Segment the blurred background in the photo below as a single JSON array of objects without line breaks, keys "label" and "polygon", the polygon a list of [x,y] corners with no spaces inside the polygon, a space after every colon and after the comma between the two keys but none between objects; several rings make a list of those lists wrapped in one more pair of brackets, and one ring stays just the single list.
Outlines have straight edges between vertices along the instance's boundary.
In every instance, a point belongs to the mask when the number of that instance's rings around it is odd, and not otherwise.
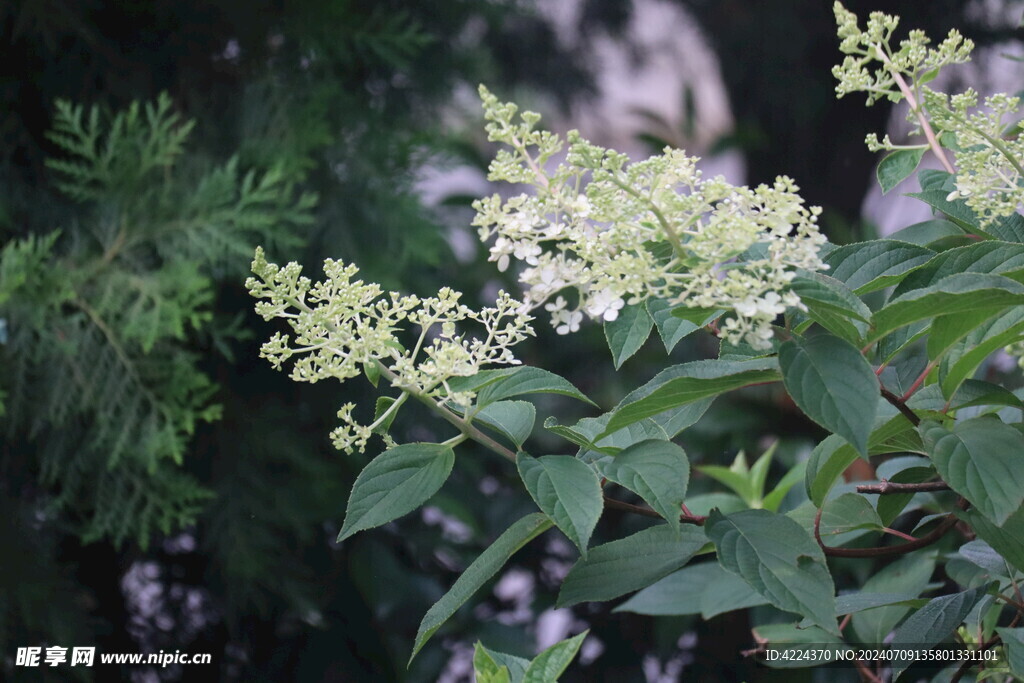
[{"label": "blurred background", "polygon": [[[463,445],[452,478],[423,511],[336,545],[348,490],[371,454],[347,456],[332,449],[328,437],[342,402],[372,403],[364,382],[296,384],[258,358],[259,344],[277,329],[257,317],[243,285],[255,245],[264,244],[272,261],[300,260],[314,277],[325,256],[360,264],[364,278],[421,295],[451,284],[476,303],[516,284],[493,269],[471,226],[471,199],[496,190],[484,178],[493,149],[485,140],[476,85],[542,113],[555,131],[577,128],[594,142],[644,157],[670,144],[705,158],[705,172],[754,185],[787,173],[823,211],[822,225],[834,243],[857,241],[929,217],[911,201],[874,190],[874,157],[862,143],[868,131],[901,132],[902,113],[834,96],[830,66],[839,61],[830,2],[822,0],[294,0],[289,2],[166,0],[4,0],[0,6],[0,429],[0,680],[469,681],[473,642],[526,657],[585,627],[592,631],[564,680],[621,682],[835,680],[845,672],[774,672],[743,658],[758,608],[715,616],[652,617],[612,610],[614,603],[553,609],[559,581],[576,559],[570,543],[553,531],[526,548],[406,666],[418,620],[474,557],[532,505],[508,464]],[[741,449],[752,459],[779,441],[769,481],[774,483],[816,443],[818,429],[767,387],[718,403],[680,439],[695,463],[729,465]],[[1020,3],[1001,0],[849,1],[859,15],[880,8],[937,37],[955,25],[983,47],[966,78],[980,90],[1021,91]],[[710,356],[718,351],[709,338],[689,337],[670,356],[655,338],[616,374],[607,358],[603,333],[594,324],[569,337],[556,337],[541,319],[536,340],[520,347],[521,358],[568,377],[605,409],[668,363]],[[210,667],[16,668],[17,647],[95,645],[98,652],[210,652]],[[431,440],[437,423],[410,410],[398,430],[408,440]],[[556,397],[539,400],[539,410],[566,423],[593,413]],[[595,545],[639,524],[609,511],[598,526]],[[567,443],[538,428],[532,452],[566,452]],[[695,475],[691,492],[725,495],[715,481]],[[837,570],[866,575],[870,567],[837,563]]]}]

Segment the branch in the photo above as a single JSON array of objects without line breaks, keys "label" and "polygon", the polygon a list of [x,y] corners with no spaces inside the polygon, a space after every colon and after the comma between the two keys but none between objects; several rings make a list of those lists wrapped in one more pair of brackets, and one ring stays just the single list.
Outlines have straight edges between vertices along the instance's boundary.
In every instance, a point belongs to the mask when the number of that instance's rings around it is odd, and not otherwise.
[{"label": "branch", "polygon": [[874,45],[875,52],[891,74],[895,82],[907,101],[909,107],[916,117],[931,149],[946,171],[955,175],[955,170],[947,158],[944,151],[938,141],[923,108],[914,95],[908,84],[879,45]]},{"label": "branch", "polygon": [[[967,659],[962,663],[954,673],[949,680],[950,683],[958,683],[972,666],[979,665],[983,666],[986,662],[972,659]],[[983,652],[988,650],[994,647],[1000,643],[1000,637],[995,633],[991,639],[980,644],[978,651]]]},{"label": "branch", "polygon": [[[412,396],[425,405],[434,413],[454,426],[465,436],[508,460],[512,462],[516,462],[516,453],[498,442],[483,432],[466,420],[429,397],[418,393],[407,392]],[[627,503],[605,496],[604,501],[605,507],[653,518],[661,519],[661,515],[652,509]],[[707,518],[706,516],[687,514],[680,514],[680,522],[690,524],[703,525]],[[397,378],[393,372],[382,363],[377,362],[382,374],[394,384]]]},{"label": "branch", "polygon": [[[614,509],[654,518],[661,519],[661,515],[652,509],[635,505],[621,501],[605,496],[604,501],[605,507],[609,509]],[[680,522],[687,524],[691,524],[701,526],[706,522],[708,516],[688,514],[680,514]]]},{"label": "branch", "polygon": [[915,427],[919,425],[921,420],[913,410],[908,407],[903,399],[897,396],[884,387],[880,387],[881,396],[900,411],[911,423]]},{"label": "branch", "polygon": [[859,485],[855,488],[858,493],[879,494],[879,495],[922,492],[943,491],[950,490],[949,484],[941,481],[914,483],[899,483],[883,480],[879,484]]},{"label": "branch", "polygon": [[859,659],[855,659],[854,664],[858,671],[861,677],[861,680],[867,683],[882,683],[882,679],[873,673],[865,662]]},{"label": "branch", "polygon": [[926,378],[938,363],[938,360],[935,360],[927,364],[927,365],[900,399],[905,403],[920,387]]},{"label": "branch", "polygon": [[[955,514],[951,513],[932,531],[918,539],[897,545],[866,548],[839,548],[826,546],[821,538],[820,529],[820,523],[823,508],[819,508],[816,515],[814,525],[814,537],[826,556],[861,558],[900,555],[908,553],[936,542],[956,524],[958,520]],[[963,509],[966,505],[966,501],[961,500],[959,506]]]}]

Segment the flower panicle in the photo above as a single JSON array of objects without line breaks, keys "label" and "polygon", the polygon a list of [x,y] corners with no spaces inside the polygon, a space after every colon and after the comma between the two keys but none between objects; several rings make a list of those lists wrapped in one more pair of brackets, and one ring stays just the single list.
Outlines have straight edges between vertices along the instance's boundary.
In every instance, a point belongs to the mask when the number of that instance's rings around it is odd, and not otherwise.
[{"label": "flower panicle", "polygon": [[675,148],[634,164],[623,154],[592,144],[574,130],[567,135],[565,161],[556,165],[545,163],[563,148],[537,129],[537,116],[516,120],[516,105],[503,103],[482,87],[483,105],[493,139],[509,146],[498,153],[489,179],[529,185],[529,190],[503,200],[499,194],[476,201],[474,222],[482,241],[490,241],[489,258],[503,272],[516,262],[526,308],[530,310],[543,306],[558,334],[575,333],[584,319],[614,322],[625,306],[656,298],[676,306],[727,309],[735,316],[722,329],[731,342],[744,339],[763,349],[780,305],[800,307],[799,299],[788,287],[797,268],[824,269],[817,250],[825,242],[816,225],[819,207],[806,207],[793,180],[781,175],[774,183],[751,188],[731,185],[723,177],[705,178],[698,166],[699,159]]},{"label": "flower panicle", "polygon": [[[257,249],[247,287],[257,301],[256,311],[267,320],[282,318],[292,334],[275,333],[261,348],[261,355],[279,370],[290,361],[292,380],[314,383],[331,377],[343,381],[366,372],[367,366],[384,366],[395,389],[468,407],[476,396],[471,392],[449,392],[448,379],[475,375],[486,366],[519,364],[511,348],[534,334],[526,307],[505,292],[500,292],[494,305],[477,310],[461,303],[462,293],[445,286],[432,298],[384,291],[378,284],[355,279],[359,267],[332,259],[324,260],[324,280],[315,283],[301,275],[301,266],[293,262],[283,267],[267,262],[262,248]],[[363,450],[376,425],[361,425],[353,416],[354,404],[345,404],[337,413],[342,425],[331,434],[334,444],[343,451]],[[402,342],[409,328],[418,328],[420,334],[411,347]],[[466,326],[479,330],[474,336],[465,331]]]},{"label": "flower panicle", "polygon": [[[852,92],[866,92],[868,105],[883,98],[896,102],[908,100],[908,119],[914,126],[914,134],[924,135],[953,176],[955,188],[947,197],[947,202],[962,201],[979,217],[980,227],[984,228],[1017,212],[1024,203],[1024,144],[1020,135],[1020,98],[1003,93],[991,94],[979,103],[979,94],[972,89],[953,95],[935,91],[926,85],[936,78],[944,67],[969,61],[974,43],[953,29],[936,47],[924,32],[915,29],[895,47],[890,43],[900,18],[878,12],[871,14],[864,29],[860,28],[856,15],[837,2],[834,7],[841,50],[847,57],[832,70],[838,81],[836,92],[839,97]],[[876,134],[869,134],[865,141],[871,151],[905,149],[927,145],[895,145],[887,135],[880,142]],[[952,155],[956,163],[947,163],[946,154]]]}]

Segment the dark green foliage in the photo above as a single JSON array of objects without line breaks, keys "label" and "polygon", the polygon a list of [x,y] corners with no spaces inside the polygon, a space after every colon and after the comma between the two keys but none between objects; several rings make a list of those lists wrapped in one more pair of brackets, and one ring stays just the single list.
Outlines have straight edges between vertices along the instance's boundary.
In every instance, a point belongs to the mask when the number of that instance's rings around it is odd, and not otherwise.
[{"label": "dark green foliage", "polygon": [[74,526],[86,543],[102,539],[146,545],[155,532],[167,533],[193,522],[211,493],[180,469],[198,422],[216,419],[221,409],[212,401],[216,386],[199,367],[188,337],[212,322],[215,291],[212,276],[224,263],[237,273],[239,252],[254,240],[294,239],[300,225],[311,223],[312,196],[296,194],[278,172],[240,174],[235,160],[194,177],[184,172],[179,163],[192,125],[171,112],[170,98],[162,95],[156,102],[111,115],[60,102],[52,139],[65,155],[47,161],[59,174],[58,188],[81,204],[77,226],[41,239],[32,236],[11,242],[3,249],[3,290],[6,294],[5,321],[11,335],[4,349],[9,366],[18,368],[3,379],[9,405],[7,428],[11,440],[28,439],[36,446],[36,465],[41,483],[53,489],[49,510],[79,520]]},{"label": "dark green foliage", "polygon": [[[519,33],[544,24],[533,17],[507,22],[514,3],[299,2],[282,4],[238,2],[52,3],[29,0],[0,4],[0,132],[0,516],[4,545],[20,554],[0,569],[0,649],[40,642],[97,643],[101,650],[132,652],[144,647],[214,652],[213,677],[315,678],[335,662],[358,679],[397,680],[419,616],[410,614],[397,641],[385,635],[396,623],[359,573],[367,548],[334,551],[323,524],[337,520],[356,471],[324,439],[341,398],[335,391],[289,394],[287,379],[254,364],[257,351],[240,284],[256,242],[279,251],[355,258],[392,287],[435,279],[438,268],[454,272],[443,231],[412,190],[416,171],[427,160],[472,149],[441,130],[439,112],[457,85],[488,80],[515,83],[531,72],[513,55]],[[171,633],[156,628],[152,614],[137,623],[121,580],[142,562],[156,562]],[[446,571],[426,551],[387,538],[373,548],[373,566],[393,566],[389,590],[427,562],[435,573]],[[562,99],[586,83],[580,63],[549,41],[539,41],[528,57],[563,64],[572,81],[557,92]],[[432,681],[444,661],[423,659],[413,676]],[[439,589],[426,579],[403,594],[427,607],[422,595]],[[204,595],[199,609],[173,591]],[[482,40],[457,41],[472,23]]]}]

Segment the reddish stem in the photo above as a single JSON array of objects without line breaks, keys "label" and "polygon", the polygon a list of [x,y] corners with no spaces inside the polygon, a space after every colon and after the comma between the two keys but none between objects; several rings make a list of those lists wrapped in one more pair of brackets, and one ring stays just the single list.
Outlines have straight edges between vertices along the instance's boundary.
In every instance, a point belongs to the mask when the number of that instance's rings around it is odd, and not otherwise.
[{"label": "reddish stem", "polygon": [[901,397],[901,401],[905,402],[916,392],[932,369],[938,364],[938,359],[929,363],[903,396]]},{"label": "reddish stem", "polygon": [[[863,558],[868,557],[879,557],[905,554],[936,542],[947,532],[954,527],[957,521],[955,514],[951,513],[932,531],[923,536],[899,545],[867,548],[840,548],[826,546],[821,538],[820,527],[822,508],[819,508],[814,521],[814,537],[826,556]],[[958,505],[963,509],[967,504],[962,498]]]}]

